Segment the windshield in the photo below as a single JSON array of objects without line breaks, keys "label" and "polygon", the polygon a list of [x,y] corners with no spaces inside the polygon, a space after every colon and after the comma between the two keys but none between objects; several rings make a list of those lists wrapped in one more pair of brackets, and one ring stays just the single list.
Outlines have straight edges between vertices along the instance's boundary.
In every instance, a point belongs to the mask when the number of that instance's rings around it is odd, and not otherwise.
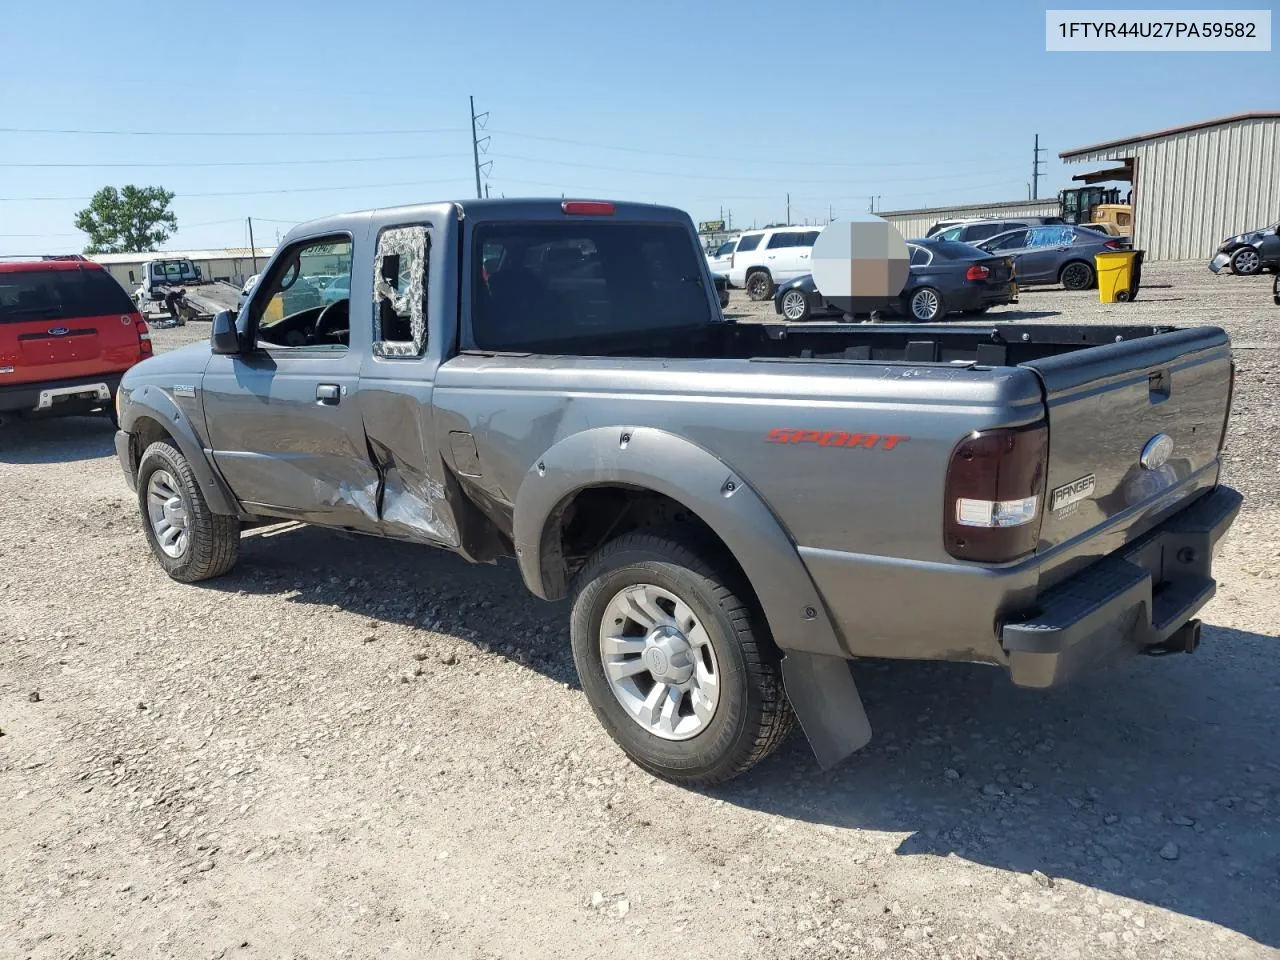
[{"label": "windshield", "polygon": [[111,314],[127,314],[135,312],[135,305],[116,281],[102,270],[32,270],[0,273],[0,322],[40,319],[64,319]]}]

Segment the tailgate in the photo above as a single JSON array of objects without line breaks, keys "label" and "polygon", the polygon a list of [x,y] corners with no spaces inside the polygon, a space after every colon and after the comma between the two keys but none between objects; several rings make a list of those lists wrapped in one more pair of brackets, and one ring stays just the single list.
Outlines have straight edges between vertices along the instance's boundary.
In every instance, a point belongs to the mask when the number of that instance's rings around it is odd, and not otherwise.
[{"label": "tailgate", "polygon": [[1023,363],[1039,375],[1046,394],[1049,428],[1049,455],[1046,494],[1039,544],[1041,552],[1072,540],[1108,531],[1107,552],[1142,534],[1171,513],[1183,499],[1217,483],[1219,451],[1230,401],[1232,365],[1228,335],[1216,327],[1168,332]]}]

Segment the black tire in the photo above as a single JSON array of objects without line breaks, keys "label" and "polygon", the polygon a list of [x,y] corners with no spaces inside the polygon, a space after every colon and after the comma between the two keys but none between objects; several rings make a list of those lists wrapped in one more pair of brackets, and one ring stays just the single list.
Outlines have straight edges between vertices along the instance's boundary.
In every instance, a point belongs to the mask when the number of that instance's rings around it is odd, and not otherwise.
[{"label": "black tire", "polygon": [[904,312],[909,320],[916,322],[934,322],[942,320],[946,316],[947,308],[943,296],[935,287],[923,286],[909,293],[904,299]]},{"label": "black tire", "polygon": [[[143,527],[153,554],[161,566],[172,579],[186,583],[192,583],[220,576],[230,570],[237,562],[240,537],[239,518],[212,513],[186,458],[168,442],[158,441],[147,447],[139,463],[137,489]],[[160,544],[148,512],[148,491],[151,478],[158,470],[164,470],[172,477],[186,513],[187,544],[180,556],[174,557],[167,554]]]},{"label": "black tire", "polygon": [[1095,284],[1095,275],[1093,267],[1084,261],[1075,260],[1067,263],[1060,270],[1059,281],[1066,289],[1076,291],[1089,289]]},{"label": "black tire", "polygon": [[1257,250],[1252,247],[1242,247],[1233,254],[1230,263],[1233,273],[1242,276],[1249,276],[1258,274],[1261,270],[1261,259]]},{"label": "black tire", "polygon": [[1116,302],[1128,302],[1132,299],[1128,290],[1121,290],[1116,292],[1115,296]]},{"label": "black tire", "polygon": [[772,277],[767,270],[759,269],[749,273],[745,280],[745,288],[750,299],[754,301],[763,301],[772,297],[775,287]]},{"label": "black tire", "polygon": [[[780,653],[772,642],[766,624],[747,587],[715,550],[668,532],[625,534],[594,553],[575,581],[571,625],[573,655],[582,686],[600,723],[631,760],[654,775],[683,786],[706,786],[739,776],[769,755],[788,734],[795,720],[783,690]],[[672,593],[690,608],[706,630],[719,670],[719,702],[705,728],[688,740],[668,740],[649,732],[623,708],[605,675],[599,639],[602,620],[610,601],[625,587],[649,583]]]}]

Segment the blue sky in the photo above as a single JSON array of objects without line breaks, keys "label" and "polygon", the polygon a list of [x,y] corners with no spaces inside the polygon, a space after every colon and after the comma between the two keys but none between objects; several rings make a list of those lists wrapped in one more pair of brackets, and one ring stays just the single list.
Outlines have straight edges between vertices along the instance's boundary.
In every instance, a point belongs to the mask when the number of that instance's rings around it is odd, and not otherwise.
[{"label": "blue sky", "polygon": [[169,249],[244,244],[244,217],[253,215],[258,243],[271,243],[295,221],[343,210],[474,195],[467,96],[488,114],[490,189],[494,196],[574,194],[672,203],[705,220],[731,211],[735,226],[784,219],[788,190],[794,222],[865,211],[873,193],[882,209],[1027,197],[1034,133],[1046,149],[1042,197],[1070,180],[1056,156],[1060,149],[1237,112],[1280,108],[1280,55],[1273,53],[1064,54],[1044,51],[1044,6],[1024,2],[872,4],[834,0],[784,3],[750,0],[434,3],[395,0],[196,4],[63,1],[55,17],[38,4],[12,4],[4,16],[0,127],[200,133],[158,136],[0,132],[0,253],[76,251],[85,243],[71,223],[84,198],[104,184],[160,184],[174,191],[180,229]]}]

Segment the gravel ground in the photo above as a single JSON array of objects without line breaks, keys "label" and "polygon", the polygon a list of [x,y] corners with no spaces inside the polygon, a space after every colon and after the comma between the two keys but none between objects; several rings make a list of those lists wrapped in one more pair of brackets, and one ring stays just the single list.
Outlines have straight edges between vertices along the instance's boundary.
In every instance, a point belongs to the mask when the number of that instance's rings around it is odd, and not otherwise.
[{"label": "gravel ground", "polygon": [[[1197,656],[1137,661],[1059,692],[1015,690],[999,670],[964,664],[863,664],[858,671],[877,739],[836,771],[821,773],[798,734],[755,772],[713,792],[681,791],[629,764],[597,725],[573,677],[564,607],[529,598],[512,566],[472,567],[445,553],[286,525],[251,532],[232,576],[195,588],[171,583],[151,560],[104,421],[85,418],[16,426],[0,436],[0,957],[674,957],[1099,958],[1268,957],[1280,955],[1280,755],[1280,671],[1272,652],[1278,626],[1277,349],[1268,279],[1214,278],[1200,265],[1148,266],[1141,300],[1107,311],[1088,294],[1027,290],[1018,306],[993,315],[1080,323],[1113,318],[1222,325],[1235,337],[1240,364],[1229,472],[1249,501],[1220,555],[1221,592],[1206,610],[1204,644]],[[206,324],[155,332],[159,350],[208,333]],[[734,312],[760,312],[735,292]]]}]

